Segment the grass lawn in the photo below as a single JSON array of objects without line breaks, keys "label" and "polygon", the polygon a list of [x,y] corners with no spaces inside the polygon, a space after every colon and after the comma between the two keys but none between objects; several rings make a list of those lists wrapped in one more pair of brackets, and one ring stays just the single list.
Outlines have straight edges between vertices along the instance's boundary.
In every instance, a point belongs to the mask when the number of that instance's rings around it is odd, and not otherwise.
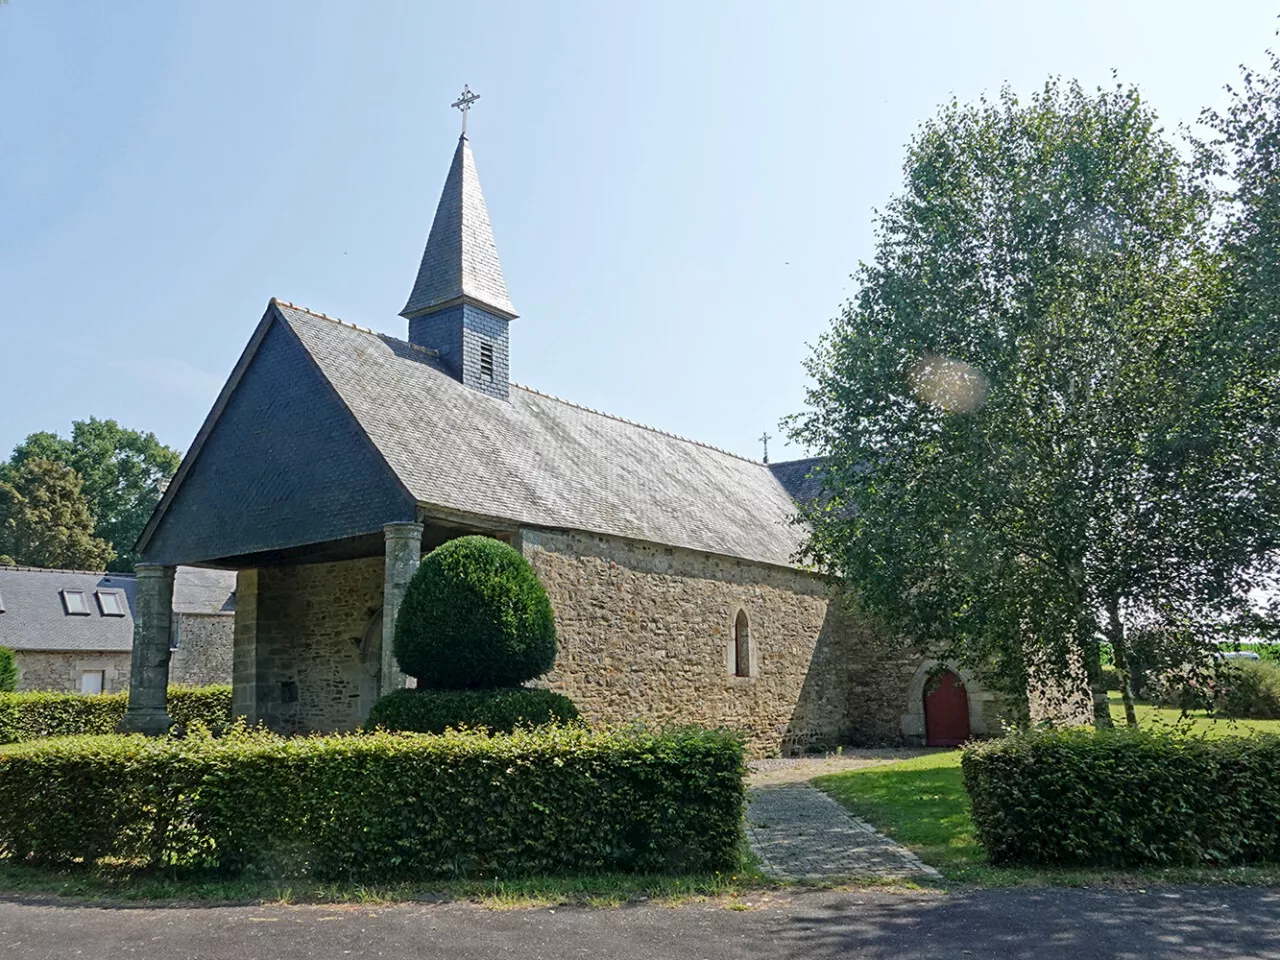
[{"label": "grass lawn", "polygon": [[[1135,708],[1140,727],[1151,727],[1162,725],[1188,726],[1193,730],[1213,736],[1239,736],[1257,732],[1280,733],[1280,720],[1233,720],[1208,717],[1203,711],[1195,711],[1185,715],[1175,708],[1163,708],[1144,703],[1136,703]],[[1111,692],[1109,696],[1113,721],[1120,726],[1125,722],[1123,706],[1119,692]]]},{"label": "grass lawn", "polygon": [[[974,834],[961,775],[959,750],[941,750],[912,759],[818,778],[813,782],[852,812],[911,849],[926,862],[936,867],[948,882],[990,885],[1044,884],[1079,885],[1102,883],[1142,885],[1162,883],[1233,883],[1280,884],[1280,865],[1231,868],[1146,868],[1128,871],[1089,869],[1052,869],[990,866]],[[1193,727],[1213,735],[1247,734],[1251,731],[1280,732],[1280,721],[1222,721],[1200,716],[1189,719]],[[1138,710],[1140,724],[1176,723],[1180,712],[1141,705]],[[1124,716],[1117,697],[1111,707],[1121,723]]]},{"label": "grass lawn", "polygon": [[608,873],[573,876],[551,876],[496,880],[466,880],[370,885],[347,883],[288,882],[248,877],[226,879],[188,874],[173,876],[160,871],[140,872],[118,864],[74,865],[62,868],[21,866],[0,859],[0,889],[8,894],[59,895],[102,901],[167,901],[221,903],[327,903],[387,905],[406,902],[471,901],[493,910],[571,904],[611,908],[631,902],[650,901],[673,906],[692,901],[721,900],[728,909],[746,909],[743,899],[770,883],[749,863],[738,872],[697,875],[655,875]]}]

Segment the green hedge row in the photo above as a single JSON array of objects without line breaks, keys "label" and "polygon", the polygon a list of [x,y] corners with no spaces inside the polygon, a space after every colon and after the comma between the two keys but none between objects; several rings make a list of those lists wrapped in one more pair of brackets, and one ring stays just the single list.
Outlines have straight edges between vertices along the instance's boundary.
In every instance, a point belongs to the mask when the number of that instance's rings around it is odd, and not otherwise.
[{"label": "green hedge row", "polygon": [[50,739],[0,750],[0,852],[21,860],[55,862],[111,856],[146,865],[183,865],[337,879],[485,875],[594,870],[710,870],[735,866],[741,837],[745,765],[741,739],[724,731],[597,731],[565,726],[498,736],[475,731],[431,736],[389,733],[288,739],[237,728],[221,739],[198,733],[181,739],[116,736]]},{"label": "green hedge row", "polygon": [[570,722],[579,718],[578,710],[569,698],[548,690],[536,688],[502,688],[474,691],[400,689],[385,695],[374,702],[365,728],[424,733],[441,733],[450,728],[485,728],[495,732],[509,732],[517,728]]},{"label": "green hedge row", "polygon": [[1119,730],[1104,733],[1077,729],[1029,732],[968,747],[961,762],[977,834],[993,863],[1127,866],[1146,864],[1231,864],[1280,859],[1280,736],[1259,736],[1210,739],[1175,732]]},{"label": "green hedge row", "polygon": [[[113,732],[123,716],[128,704],[128,693],[100,695],[42,692],[0,693],[0,743],[22,742],[42,738],[86,734],[105,734]],[[224,727],[230,723],[232,708],[232,688],[226,684],[202,687],[171,687],[168,692],[168,711],[176,723],[185,726],[196,720],[210,727]]]}]

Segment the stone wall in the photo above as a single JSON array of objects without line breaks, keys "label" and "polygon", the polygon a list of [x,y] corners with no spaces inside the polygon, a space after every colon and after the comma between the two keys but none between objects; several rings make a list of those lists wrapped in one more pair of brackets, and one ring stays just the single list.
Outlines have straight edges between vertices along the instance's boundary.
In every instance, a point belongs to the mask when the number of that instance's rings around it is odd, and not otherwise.
[{"label": "stone wall", "polygon": [[230,683],[232,678],[232,657],[234,621],[232,616],[182,613],[175,616],[174,636],[178,647],[171,652],[169,684],[193,686]]},{"label": "stone wall", "polygon": [[[578,533],[523,530],[518,544],[548,591],[556,614],[560,651],[547,684],[573,698],[588,721],[617,723],[640,719],[732,726],[747,733],[755,754],[788,753],[845,742],[901,741],[907,689],[920,658],[888,647],[859,626],[830,599],[821,579],[803,572],[609,537]],[[753,668],[749,677],[733,675],[733,625],[740,609],[748,616]]]},{"label": "stone wall", "polygon": [[[185,685],[226,684],[232,681],[233,618],[226,615],[179,614],[175,616],[180,648],[171,652],[170,683]],[[104,670],[104,693],[128,691],[131,672],[131,653],[127,651],[95,652],[73,651],[18,651],[19,691],[38,690],[65,692],[79,692],[82,671]]]},{"label": "stone wall", "polygon": [[79,692],[81,673],[88,670],[104,670],[104,693],[127,691],[130,677],[131,655],[129,651],[106,652],[99,653],[73,652],[17,651],[16,657],[19,674],[18,691]]},{"label": "stone wall", "polygon": [[[785,754],[849,743],[922,742],[924,733],[923,690],[933,664],[861,627],[828,593],[824,580],[805,572],[606,536],[525,529],[514,540],[547,588],[556,616],[560,653],[544,684],[571,696],[589,723],[625,723],[635,719],[732,727],[744,731],[755,755]],[[361,724],[378,693],[384,558],[380,556],[358,560],[268,567],[238,573],[234,659],[235,712],[283,732],[352,730]],[[998,734],[1006,705],[967,671],[959,670],[970,700],[970,729],[978,736]],[[749,675],[735,676],[734,625],[740,610],[748,617]]]},{"label": "stone wall", "polygon": [[234,661],[234,712],[286,733],[352,730],[359,726],[376,696],[377,671],[380,665],[380,617],[384,560],[381,556],[357,560],[267,567],[238,573]]}]

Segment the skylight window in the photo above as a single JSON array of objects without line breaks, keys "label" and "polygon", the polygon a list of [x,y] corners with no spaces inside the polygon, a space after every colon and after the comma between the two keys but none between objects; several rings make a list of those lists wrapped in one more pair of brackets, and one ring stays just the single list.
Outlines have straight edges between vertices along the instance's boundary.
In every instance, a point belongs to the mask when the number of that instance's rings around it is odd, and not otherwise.
[{"label": "skylight window", "polygon": [[90,615],[90,610],[84,592],[80,590],[65,590],[60,591],[65,611],[69,615]]},{"label": "skylight window", "polygon": [[102,616],[123,617],[125,613],[123,595],[117,591],[109,591],[99,590],[95,593]]}]

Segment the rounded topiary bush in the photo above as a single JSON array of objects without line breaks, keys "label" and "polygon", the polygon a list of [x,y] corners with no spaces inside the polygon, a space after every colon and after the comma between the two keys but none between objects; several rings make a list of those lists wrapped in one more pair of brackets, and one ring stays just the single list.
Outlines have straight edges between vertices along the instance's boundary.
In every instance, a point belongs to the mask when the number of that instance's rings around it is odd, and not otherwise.
[{"label": "rounded topiary bush", "polygon": [[554,663],[556,648],[554,617],[548,597],[528,561],[509,545],[486,537],[470,536],[453,540],[432,551],[421,563],[408,587],[397,617],[393,651],[402,671],[417,679],[419,688],[470,689],[517,686],[548,671]]},{"label": "rounded topiary bush", "polygon": [[570,698],[545,689],[529,688],[502,688],[489,690],[398,690],[379,698],[370,712],[365,728],[424,733],[441,733],[450,728],[484,728],[493,732],[508,733],[516,729],[571,722],[578,719],[579,713]]}]

